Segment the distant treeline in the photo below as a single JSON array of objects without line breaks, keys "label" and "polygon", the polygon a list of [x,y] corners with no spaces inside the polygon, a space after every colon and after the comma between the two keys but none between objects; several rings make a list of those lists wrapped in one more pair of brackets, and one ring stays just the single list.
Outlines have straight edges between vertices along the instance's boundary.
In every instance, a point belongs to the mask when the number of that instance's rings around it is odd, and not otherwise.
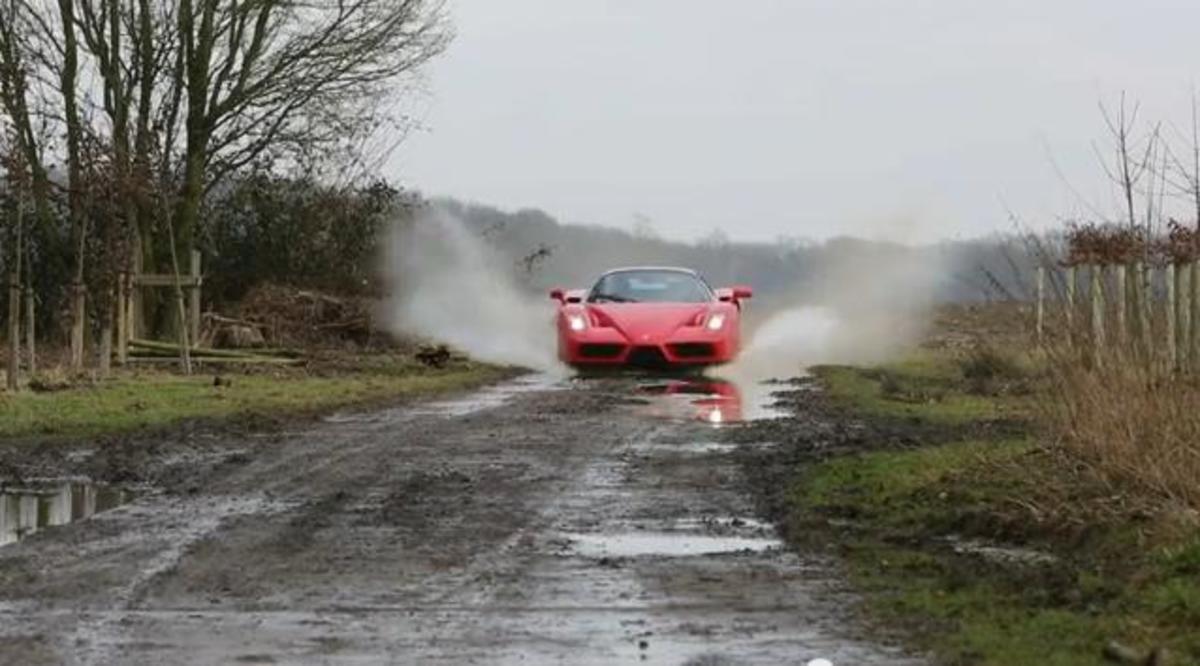
[{"label": "distant treeline", "polygon": [[915,246],[845,237],[819,242],[785,239],[772,243],[738,242],[719,232],[696,244],[662,239],[644,229],[636,231],[597,225],[563,224],[543,211],[531,209],[508,212],[489,206],[442,199],[432,203],[457,218],[495,247],[512,265],[524,283],[534,290],[560,286],[586,287],[608,268],[626,265],[680,265],[698,270],[715,286],[737,283],[752,284],[761,300],[804,298],[819,302],[823,290],[835,291],[844,299],[842,283],[852,283],[879,295],[893,292],[894,298],[965,302],[1028,296],[1034,263],[1025,240],[1014,236],[998,236],[966,241],[951,241]]}]

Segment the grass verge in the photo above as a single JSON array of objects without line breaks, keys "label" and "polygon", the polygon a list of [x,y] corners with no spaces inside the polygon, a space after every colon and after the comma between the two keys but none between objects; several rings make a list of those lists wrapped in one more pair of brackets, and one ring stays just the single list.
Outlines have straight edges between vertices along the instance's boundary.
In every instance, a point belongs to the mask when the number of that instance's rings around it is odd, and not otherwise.
[{"label": "grass verge", "polygon": [[167,373],[145,372],[121,376],[112,380],[53,392],[24,392],[17,394],[0,394],[0,438],[45,437],[88,437],[129,432],[145,428],[156,428],[191,419],[225,419],[261,416],[275,417],[320,412],[354,404],[375,402],[471,387],[494,381],[511,372],[502,368],[469,362],[458,362],[439,369],[426,367],[407,358],[379,355],[321,374],[289,372],[225,375],[217,386],[212,376],[184,377]]},{"label": "grass verge", "polygon": [[[857,451],[802,467],[788,494],[786,533],[810,546],[833,546],[844,557],[854,582],[865,592],[869,614],[884,625],[899,627],[917,648],[932,653],[940,664],[1039,665],[1070,666],[1103,663],[1105,650],[1126,663],[1200,664],[1200,535],[1192,516],[1145,503],[1058,449],[1039,445],[1030,427],[1011,427],[1029,416],[1040,392],[1019,379],[1029,365],[924,352],[907,361],[876,368],[827,367],[816,370],[834,412],[866,424],[878,442],[864,441]],[[897,428],[909,435],[899,447],[885,435]],[[1170,656],[1163,662],[1151,661],[1156,650]],[[986,427],[997,420],[1010,424],[1004,429]]]}]

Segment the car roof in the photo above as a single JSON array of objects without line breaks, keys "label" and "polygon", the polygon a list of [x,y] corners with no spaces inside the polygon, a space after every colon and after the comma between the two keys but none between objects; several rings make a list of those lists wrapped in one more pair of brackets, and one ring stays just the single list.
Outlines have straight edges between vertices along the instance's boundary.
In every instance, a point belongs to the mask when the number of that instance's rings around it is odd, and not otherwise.
[{"label": "car roof", "polygon": [[616,273],[638,271],[660,271],[685,273],[699,278],[699,272],[688,268],[663,266],[633,266],[628,267],[615,268],[607,271],[600,276],[602,277]]}]

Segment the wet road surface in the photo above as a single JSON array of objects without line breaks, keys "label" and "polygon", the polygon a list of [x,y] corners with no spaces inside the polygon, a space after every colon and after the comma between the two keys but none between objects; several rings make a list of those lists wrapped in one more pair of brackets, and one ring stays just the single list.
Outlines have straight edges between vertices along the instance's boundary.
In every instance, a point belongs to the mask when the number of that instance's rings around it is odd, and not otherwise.
[{"label": "wet road surface", "polygon": [[756,410],[738,391],[621,379],[562,381],[523,378],[463,398],[361,414],[343,414],[262,440],[221,442],[232,463],[198,467],[184,456],[172,464],[202,470],[166,492],[151,492],[80,523],[50,528],[0,549],[0,663],[195,664],[225,663],[732,664],[804,664],[817,657],[848,665],[918,663],[869,639],[847,617],[851,600],[824,561],[784,551],[769,526],[756,521],[731,445],[721,442],[717,429]]}]

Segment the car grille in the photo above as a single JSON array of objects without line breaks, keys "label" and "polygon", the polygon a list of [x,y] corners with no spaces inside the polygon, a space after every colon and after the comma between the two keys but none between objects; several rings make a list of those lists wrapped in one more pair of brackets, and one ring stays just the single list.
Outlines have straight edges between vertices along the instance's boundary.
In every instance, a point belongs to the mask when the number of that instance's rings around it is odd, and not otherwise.
[{"label": "car grille", "polygon": [[671,350],[674,355],[680,358],[698,358],[709,357],[713,355],[715,350],[713,345],[709,343],[680,343],[671,345]]},{"label": "car grille", "polygon": [[627,360],[628,365],[644,367],[653,367],[667,365],[667,359],[658,347],[643,346],[645,347],[636,347],[630,354]]},{"label": "car grille", "polygon": [[614,358],[619,356],[624,350],[624,346],[620,344],[587,343],[582,345],[580,349],[580,356],[587,358]]}]

